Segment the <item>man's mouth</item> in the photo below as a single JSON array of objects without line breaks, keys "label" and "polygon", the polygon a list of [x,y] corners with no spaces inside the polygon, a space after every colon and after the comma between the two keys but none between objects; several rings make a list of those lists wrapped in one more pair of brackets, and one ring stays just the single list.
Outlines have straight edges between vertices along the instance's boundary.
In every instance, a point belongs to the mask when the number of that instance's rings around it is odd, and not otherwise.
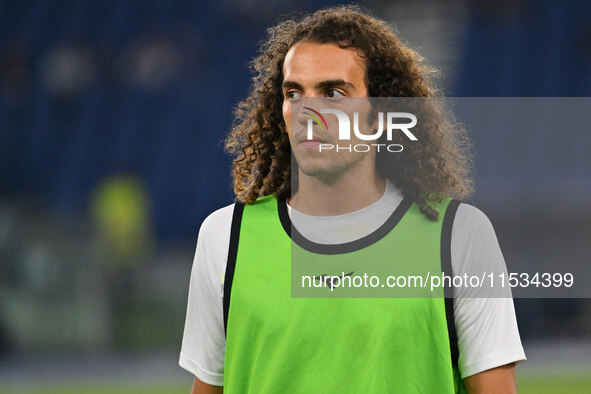
[{"label": "man's mouth", "polygon": [[308,137],[306,133],[304,133],[304,134],[299,137],[301,138],[298,138],[298,143],[305,146],[313,146],[321,144],[327,143],[327,140],[314,135],[313,134],[312,139],[308,139],[307,137]]},{"label": "man's mouth", "polygon": [[304,139],[300,141],[300,144],[304,146],[315,146],[326,143],[326,141],[317,139],[307,140],[309,139]]}]

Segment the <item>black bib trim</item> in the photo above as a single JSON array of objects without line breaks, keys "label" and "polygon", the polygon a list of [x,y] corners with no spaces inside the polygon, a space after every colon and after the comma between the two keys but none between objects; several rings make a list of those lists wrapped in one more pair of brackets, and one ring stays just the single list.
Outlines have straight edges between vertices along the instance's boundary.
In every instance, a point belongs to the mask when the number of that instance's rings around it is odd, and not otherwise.
[{"label": "black bib trim", "polygon": [[241,223],[245,204],[237,202],[234,208],[231,226],[230,238],[227,263],[225,273],[223,292],[223,306],[224,328],[224,332],[226,335],[227,331],[228,317],[230,305],[231,291],[235,269],[237,256],[239,239]]},{"label": "black bib trim", "polygon": [[278,212],[281,223],[285,231],[297,245],[312,253],[330,255],[341,254],[354,252],[370,246],[383,238],[393,230],[411,206],[413,202],[411,198],[405,197],[387,220],[376,230],[372,233],[359,239],[349,242],[338,244],[320,244],[309,240],[302,235],[293,225],[288,213],[287,203],[286,200],[278,201]]},{"label": "black bib trim", "polygon": [[[460,201],[454,199],[449,203],[442,223],[441,246],[441,254],[442,272],[449,276],[454,274],[452,269],[451,260],[451,240],[453,224]],[[450,346],[452,366],[457,367],[458,365],[459,353],[457,335],[455,326],[454,307],[454,291],[453,287],[444,286],[445,308]]]}]

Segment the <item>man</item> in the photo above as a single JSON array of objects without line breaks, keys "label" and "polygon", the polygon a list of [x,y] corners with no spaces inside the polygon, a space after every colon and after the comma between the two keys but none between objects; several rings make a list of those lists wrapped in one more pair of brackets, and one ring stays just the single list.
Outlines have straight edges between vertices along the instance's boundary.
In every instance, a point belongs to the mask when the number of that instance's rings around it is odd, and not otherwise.
[{"label": "man", "polygon": [[[467,272],[467,266],[483,266],[502,271],[506,268],[492,227],[485,215],[470,205],[453,203],[445,195],[466,196],[470,190],[463,130],[443,121],[437,127],[420,130],[415,141],[398,153],[320,151],[320,144],[337,145],[333,117],[326,116],[325,130],[315,126],[310,137],[307,111],[319,110],[316,101],[363,100],[368,97],[434,97],[436,93],[428,81],[430,72],[416,53],[401,43],[385,23],[349,6],[319,11],[298,21],[287,20],[269,31],[269,38],[252,64],[256,74],[250,96],[236,107],[236,123],[226,142],[228,149],[237,155],[234,165],[234,189],[239,202],[214,212],[202,223],[192,273],[180,365],[195,375],[193,393],[249,392],[253,393],[312,392],[430,392],[515,393],[514,363],[524,360],[511,298],[465,298],[457,290],[452,303],[435,298],[293,298],[294,250],[313,255],[336,256],[340,269],[346,255],[370,265],[367,250],[396,245],[386,258],[393,270],[406,260],[420,260],[443,272],[446,260],[451,260],[450,272]],[[327,283],[323,264],[315,278]],[[392,141],[405,142],[402,133]],[[363,266],[350,271],[355,276]]]}]

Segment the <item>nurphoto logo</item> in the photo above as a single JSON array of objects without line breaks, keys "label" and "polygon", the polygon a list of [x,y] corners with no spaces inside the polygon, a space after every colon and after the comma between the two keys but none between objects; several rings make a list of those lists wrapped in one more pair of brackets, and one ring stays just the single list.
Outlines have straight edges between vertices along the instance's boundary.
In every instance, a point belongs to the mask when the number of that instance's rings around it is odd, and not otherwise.
[{"label": "nurphoto logo", "polygon": [[[401,131],[411,141],[417,141],[416,137],[409,129],[413,128],[417,123],[417,119],[415,115],[405,112],[378,112],[378,127],[374,134],[362,134],[359,128],[359,112],[353,112],[353,125],[352,129],[349,115],[343,111],[335,109],[321,109],[318,111],[308,107],[302,107],[303,113],[311,117],[307,122],[307,140],[314,140],[313,131],[315,122],[322,132],[328,132],[328,125],[322,114],[330,114],[335,115],[338,121],[338,141],[351,141],[351,129],[356,138],[363,141],[377,141],[386,131],[386,137],[387,141],[392,141],[392,137],[395,131]],[[319,151],[336,150],[337,152],[342,150],[360,152],[368,152],[372,146],[376,148],[379,153],[381,148],[394,153],[403,151],[403,146],[399,144],[369,143],[354,144],[344,145],[323,143],[319,145]],[[399,119],[406,119],[407,123],[399,123],[395,121]]]}]

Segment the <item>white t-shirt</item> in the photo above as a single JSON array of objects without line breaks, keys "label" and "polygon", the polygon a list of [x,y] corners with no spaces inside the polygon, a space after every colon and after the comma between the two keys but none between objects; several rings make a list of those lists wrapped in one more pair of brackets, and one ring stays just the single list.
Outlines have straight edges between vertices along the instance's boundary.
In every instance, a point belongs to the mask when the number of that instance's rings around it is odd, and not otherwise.
[{"label": "white t-shirt", "polygon": [[[216,211],[206,218],[200,228],[190,282],[187,312],[179,365],[207,384],[223,386],[225,346],[222,299],[223,295],[223,280],[227,260],[233,209],[233,204]],[[459,353],[458,367],[462,378],[496,367],[526,359],[519,335],[512,298],[465,298],[460,295],[454,299],[454,311]],[[452,271],[465,273],[470,264],[470,272],[506,271],[505,263],[492,224],[482,212],[471,205],[460,204],[454,220],[451,241]],[[299,232],[308,239],[317,243],[332,244],[345,243],[368,235],[382,225],[402,200],[402,195],[388,182],[384,195],[375,203],[359,211],[333,217],[305,217],[306,228],[297,227]],[[288,208],[292,217],[294,208]]]}]

